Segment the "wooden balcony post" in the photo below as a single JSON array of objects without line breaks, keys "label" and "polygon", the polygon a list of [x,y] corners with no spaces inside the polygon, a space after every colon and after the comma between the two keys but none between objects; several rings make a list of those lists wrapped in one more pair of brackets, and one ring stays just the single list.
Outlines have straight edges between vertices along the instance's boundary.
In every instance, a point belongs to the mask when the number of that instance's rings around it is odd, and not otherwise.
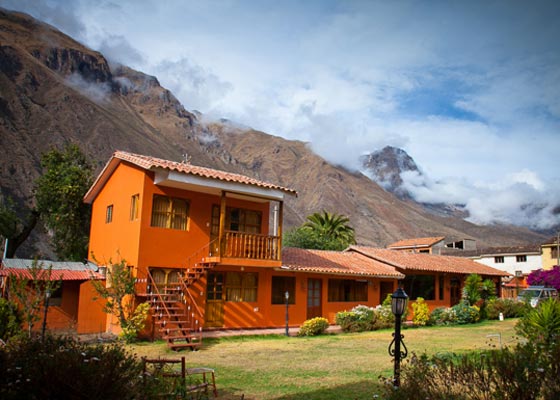
[{"label": "wooden balcony post", "polygon": [[224,235],[225,230],[226,214],[226,192],[222,191],[221,197],[220,208],[219,234],[218,235],[218,256],[222,256],[225,244]]},{"label": "wooden balcony post", "polygon": [[282,244],[282,238],[283,216],[283,201],[279,201],[279,205],[278,226],[278,246],[277,251],[275,255],[275,259],[278,260],[282,259],[281,258]]}]

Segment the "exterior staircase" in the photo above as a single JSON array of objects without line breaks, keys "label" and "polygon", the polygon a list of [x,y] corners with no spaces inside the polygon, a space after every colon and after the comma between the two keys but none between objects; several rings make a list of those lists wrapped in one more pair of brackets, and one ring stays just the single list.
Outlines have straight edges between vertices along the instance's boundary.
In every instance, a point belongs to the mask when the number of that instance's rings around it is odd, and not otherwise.
[{"label": "exterior staircase", "polygon": [[174,350],[178,350],[182,348],[189,348],[194,349],[198,347],[202,344],[202,328],[199,321],[191,310],[191,306],[187,305],[181,287],[174,286],[170,287],[157,288],[156,291],[148,294],[148,300],[151,306],[151,312],[154,329],[158,331],[160,336],[165,340],[170,348]]},{"label": "exterior staircase", "polygon": [[[207,262],[197,254],[203,251],[207,251],[210,244],[188,259],[188,267],[181,272],[178,282],[164,286],[156,284],[151,274],[148,272],[147,300],[149,301],[153,324],[152,336],[156,333],[167,342],[169,348],[176,350],[187,348],[196,349],[202,345],[202,327],[205,315],[195,301],[191,291],[194,284],[210,269],[214,267],[214,263]],[[201,262],[194,263],[192,259],[197,259]]]}]

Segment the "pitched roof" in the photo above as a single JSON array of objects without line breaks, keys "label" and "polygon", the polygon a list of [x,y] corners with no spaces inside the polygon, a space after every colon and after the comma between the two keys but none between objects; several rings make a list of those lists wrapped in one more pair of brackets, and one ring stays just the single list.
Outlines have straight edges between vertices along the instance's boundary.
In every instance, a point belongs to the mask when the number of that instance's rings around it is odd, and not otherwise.
[{"label": "pitched roof", "polygon": [[175,172],[185,176],[190,176],[256,187],[266,189],[277,190],[292,195],[298,195],[295,190],[262,181],[242,175],[194,165],[189,163],[172,161],[149,156],[130,153],[122,151],[116,151],[97,178],[83,199],[90,204],[107,181],[120,162],[125,161],[137,166],[147,171],[154,171],[163,170]]},{"label": "pitched roof", "polygon": [[[52,265],[51,280],[62,280],[67,281],[76,280],[105,279],[104,275],[100,273],[98,267],[94,263],[88,262],[86,264],[79,262],[66,262],[43,260],[37,260],[38,264],[45,270]],[[34,279],[29,271],[35,260],[25,259],[3,259],[0,268],[0,276],[6,276],[15,275],[21,278],[30,279]]]},{"label": "pitched roof", "polygon": [[397,242],[388,245],[387,248],[408,248],[425,247],[429,247],[434,245],[439,242],[444,240],[446,237],[426,237],[424,238],[417,238],[401,240]]},{"label": "pitched roof", "polygon": [[287,247],[282,249],[282,257],[283,269],[302,272],[309,272],[327,274],[368,277],[401,279],[405,276],[393,267],[364,256],[358,253],[294,248]]},{"label": "pitched roof", "polygon": [[481,275],[494,276],[509,276],[510,274],[504,271],[498,270],[466,258],[418,253],[413,253],[398,251],[387,249],[380,249],[362,246],[352,246],[345,250],[351,252],[353,251],[387,264],[396,268],[405,274],[417,271],[469,274],[474,273]]}]

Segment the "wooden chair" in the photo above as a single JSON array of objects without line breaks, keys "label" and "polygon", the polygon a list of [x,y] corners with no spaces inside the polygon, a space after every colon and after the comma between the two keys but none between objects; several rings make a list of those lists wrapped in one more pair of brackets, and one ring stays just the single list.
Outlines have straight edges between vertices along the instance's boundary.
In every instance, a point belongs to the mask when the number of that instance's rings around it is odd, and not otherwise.
[{"label": "wooden chair", "polygon": [[[152,378],[162,380],[161,385],[164,390],[157,396],[164,397],[173,396],[180,399],[194,393],[204,393],[208,398],[208,388],[211,387],[214,397],[218,397],[215,381],[215,370],[208,368],[186,368],[185,356],[178,359],[169,359],[165,358],[149,359],[145,357],[142,358],[143,364],[144,380]],[[201,380],[195,379],[201,375]],[[194,381],[191,377],[195,377]]]}]

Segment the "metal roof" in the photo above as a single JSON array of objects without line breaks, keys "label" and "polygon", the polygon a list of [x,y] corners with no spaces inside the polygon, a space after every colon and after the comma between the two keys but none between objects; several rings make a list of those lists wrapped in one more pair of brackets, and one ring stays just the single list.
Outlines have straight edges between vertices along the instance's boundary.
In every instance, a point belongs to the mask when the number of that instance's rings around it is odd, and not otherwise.
[{"label": "metal roof", "polygon": [[[88,261],[87,263],[63,261],[37,260],[37,262],[45,271],[51,266],[51,280],[78,280],[101,279],[105,279],[104,275],[100,273],[97,265]],[[33,278],[29,270],[35,261],[30,259],[3,259],[1,265],[0,272],[0,276],[7,276],[14,275],[28,279]]]}]

